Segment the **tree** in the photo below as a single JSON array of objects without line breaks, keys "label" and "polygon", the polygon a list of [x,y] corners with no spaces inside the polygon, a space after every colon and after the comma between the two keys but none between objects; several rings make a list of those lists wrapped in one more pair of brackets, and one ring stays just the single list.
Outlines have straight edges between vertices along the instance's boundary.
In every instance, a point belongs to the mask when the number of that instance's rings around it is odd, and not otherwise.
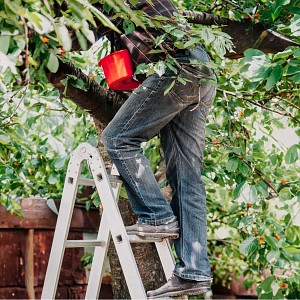
[{"label": "tree", "polygon": [[[298,46],[300,31],[299,0],[268,1],[211,1],[186,0],[173,2],[185,13],[186,18],[180,14],[170,21],[162,18],[150,19],[132,12],[120,0],[107,0],[104,8],[113,7],[119,17],[124,18],[123,29],[127,34],[137,26],[152,26],[162,28],[167,34],[156,41],[158,51],[165,51],[158,46],[168,34],[179,48],[191,47],[198,42],[203,42],[214,60],[211,64],[218,76],[218,94],[207,125],[207,143],[203,176],[208,192],[209,228],[209,247],[216,278],[222,279],[230,273],[249,275],[245,281],[246,287],[258,282],[257,290],[260,298],[298,298],[300,291],[299,259],[300,229],[295,220],[299,198],[299,143],[295,140],[289,148],[272,138],[275,128],[290,127],[299,136],[299,111],[300,51]],[[93,47],[87,52],[71,52],[72,48],[87,50],[89,44],[94,44],[96,27],[102,24],[115,29],[113,24],[98,9],[98,2],[83,0],[56,1],[6,0],[1,2],[1,17],[0,58],[2,71],[0,77],[0,104],[1,108],[0,141],[0,178],[2,183],[0,202],[13,212],[19,212],[17,199],[27,194],[57,197],[62,189],[67,155],[79,141],[88,140],[95,144],[93,125],[99,134],[127,98],[128,93],[114,92],[106,89],[101,69],[97,68],[97,60],[109,51],[109,44],[104,40]],[[154,65],[140,65],[137,72],[162,73],[171,64],[171,58]],[[159,161],[157,153],[158,139],[149,143],[146,150],[153,162],[154,172]],[[189,32],[178,29],[175,24],[187,24],[188,20],[201,24],[194,24]],[[226,239],[218,235],[219,229],[226,229],[231,233]],[[71,131],[75,133],[65,142],[61,137]],[[185,10],[208,13],[193,15]],[[221,29],[213,24],[228,24]],[[277,217],[278,209],[282,212],[283,218]],[[87,111],[94,123],[90,119],[83,110]],[[28,144],[29,137],[33,142]]]}]

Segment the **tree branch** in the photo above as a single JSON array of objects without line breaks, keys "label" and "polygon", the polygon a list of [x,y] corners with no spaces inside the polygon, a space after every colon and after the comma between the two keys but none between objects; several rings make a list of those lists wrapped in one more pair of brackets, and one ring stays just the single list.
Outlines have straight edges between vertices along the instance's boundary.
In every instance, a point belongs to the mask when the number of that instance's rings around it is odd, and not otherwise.
[{"label": "tree branch", "polygon": [[[280,196],[279,195],[275,187],[264,177],[263,173],[256,168],[254,168],[254,172],[266,183],[269,187],[270,188],[275,192],[276,196]],[[243,158],[242,157],[242,161],[251,169],[252,169],[251,165]]]},{"label": "tree branch", "polygon": [[207,25],[228,25],[232,23],[233,23],[237,24],[241,22],[226,18],[225,18],[207,13],[203,12],[192,11],[186,10],[180,10],[179,13],[186,17],[189,23]]},{"label": "tree branch", "polygon": [[[103,87],[94,80],[90,78],[72,64],[60,62],[60,66],[58,72],[55,74],[48,74],[48,78],[51,83],[60,90],[61,94],[63,94],[77,105],[91,114],[90,115],[104,124],[108,124],[110,121],[127,98],[126,94],[122,92],[116,92]],[[87,83],[89,87],[87,91],[78,88],[69,83],[66,90],[64,85],[60,82],[68,75],[73,75]]]}]

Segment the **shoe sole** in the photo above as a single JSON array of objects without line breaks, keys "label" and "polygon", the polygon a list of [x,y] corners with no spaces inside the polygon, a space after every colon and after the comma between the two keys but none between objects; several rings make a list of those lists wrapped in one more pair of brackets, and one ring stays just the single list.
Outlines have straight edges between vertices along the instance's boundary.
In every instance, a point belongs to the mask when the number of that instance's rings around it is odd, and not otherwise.
[{"label": "shoe sole", "polygon": [[170,239],[177,239],[179,237],[179,233],[151,233],[136,231],[132,231],[127,234],[132,235],[136,235],[141,238],[144,239],[148,238],[161,239],[167,238]]},{"label": "shoe sole", "polygon": [[151,299],[164,298],[182,296],[186,295],[188,296],[192,296],[199,295],[207,293],[211,291],[211,289],[205,288],[199,288],[197,289],[186,290],[182,291],[170,292],[163,294],[153,296],[149,296],[146,298]]}]

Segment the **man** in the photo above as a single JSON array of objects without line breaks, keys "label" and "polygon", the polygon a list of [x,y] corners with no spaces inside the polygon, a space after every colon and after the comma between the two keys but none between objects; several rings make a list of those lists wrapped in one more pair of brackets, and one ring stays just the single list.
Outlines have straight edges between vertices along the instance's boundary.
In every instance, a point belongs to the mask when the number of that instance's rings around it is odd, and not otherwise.
[{"label": "man", "polygon": [[[215,87],[206,82],[199,83],[199,77],[214,79],[213,72],[203,65],[209,61],[208,56],[200,45],[191,50],[178,50],[171,54],[178,62],[176,75],[169,69],[161,78],[156,74],[147,77],[144,81],[130,96],[104,131],[102,137],[104,145],[122,177],[133,210],[138,216],[138,223],[126,228],[128,235],[135,234],[144,238],[167,238],[174,239],[174,244],[178,260],[172,276],[165,285],[156,290],[147,292],[148,298],[157,298],[181,295],[196,295],[205,293],[210,290],[210,267],[207,255],[206,211],[206,198],[205,189],[201,180],[202,161],[205,139],[205,120],[215,95]],[[167,167],[167,179],[174,192],[170,206],[166,201],[162,194],[147,160],[143,154],[141,143],[149,140],[159,133]],[[152,0],[152,5],[145,0],[140,0],[134,9],[144,10],[147,15],[152,16],[161,15],[171,18],[176,9],[169,0]],[[134,62],[142,57],[146,57],[145,62],[154,58],[149,55],[137,45],[129,48]],[[169,92],[165,94],[166,90],[178,74],[188,80],[185,86],[177,81]],[[190,64],[190,59],[199,60],[200,64],[197,68]],[[151,31],[152,35],[157,36],[162,32]],[[130,40],[134,46],[137,41]],[[145,33],[139,28],[140,33]]]}]

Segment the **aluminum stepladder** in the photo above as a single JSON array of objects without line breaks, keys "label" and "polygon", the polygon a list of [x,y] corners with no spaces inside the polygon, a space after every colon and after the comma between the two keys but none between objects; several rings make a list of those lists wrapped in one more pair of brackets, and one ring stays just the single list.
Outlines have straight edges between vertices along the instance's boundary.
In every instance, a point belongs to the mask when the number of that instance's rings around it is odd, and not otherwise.
[{"label": "aluminum stepladder", "polygon": [[[136,236],[128,236],[117,204],[121,185],[117,170],[113,167],[110,175],[108,175],[102,158],[98,150],[87,143],[82,143],[72,152],[68,167],[56,226],[41,298],[42,299],[54,299],[58,283],[65,248],[82,247],[95,247],[93,262],[91,268],[85,299],[97,299],[101,288],[102,272],[103,263],[106,256],[111,236],[112,237],[120,262],[129,291],[132,299],[146,299],[146,293],[135,260],[130,243],[149,242],[155,242],[156,247],[167,279],[171,276],[174,266],[174,259],[168,239],[156,240],[145,240],[141,239]],[[103,208],[103,212],[96,240],[67,240],[72,215],[75,203],[78,185],[85,185],[96,186]],[[83,161],[87,161],[89,167],[94,180],[80,178],[81,170]]]}]

